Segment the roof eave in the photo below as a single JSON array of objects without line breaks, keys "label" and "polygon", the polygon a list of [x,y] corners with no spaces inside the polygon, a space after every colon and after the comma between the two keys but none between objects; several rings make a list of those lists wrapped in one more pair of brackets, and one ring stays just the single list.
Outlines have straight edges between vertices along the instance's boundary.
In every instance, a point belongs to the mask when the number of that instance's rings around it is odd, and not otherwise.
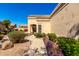
[{"label": "roof eave", "polygon": [[69,4],[70,3],[61,3],[59,4],[58,4],[52,13],[51,12],[50,18],[56,14],[56,13],[60,12],[63,8]]}]

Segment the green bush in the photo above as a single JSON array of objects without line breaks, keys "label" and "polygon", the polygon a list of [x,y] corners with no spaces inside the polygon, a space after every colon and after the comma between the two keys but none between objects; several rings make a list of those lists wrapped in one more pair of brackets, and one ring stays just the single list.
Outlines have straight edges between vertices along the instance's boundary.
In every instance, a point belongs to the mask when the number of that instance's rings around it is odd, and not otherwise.
[{"label": "green bush", "polygon": [[19,31],[23,31],[25,30],[21,30]]},{"label": "green bush", "polygon": [[27,35],[23,32],[21,31],[14,31],[9,33],[8,34],[8,35],[10,39],[10,41],[12,41],[14,43],[20,43],[24,41],[24,37]]},{"label": "green bush", "polygon": [[59,45],[62,50],[64,55],[67,56],[79,56],[79,41],[78,41],[74,39],[63,37],[58,37],[58,41]]},{"label": "green bush", "polygon": [[0,33],[4,35],[5,33],[6,32],[2,32]]},{"label": "green bush", "polygon": [[45,33],[35,33],[34,36],[35,34],[36,38],[41,38],[45,36]]},{"label": "green bush", "polygon": [[3,34],[0,34],[0,39],[1,41],[4,36]]},{"label": "green bush", "polygon": [[57,37],[55,33],[49,33],[47,34],[49,38],[49,40],[50,40],[54,42],[56,42],[56,39]]}]

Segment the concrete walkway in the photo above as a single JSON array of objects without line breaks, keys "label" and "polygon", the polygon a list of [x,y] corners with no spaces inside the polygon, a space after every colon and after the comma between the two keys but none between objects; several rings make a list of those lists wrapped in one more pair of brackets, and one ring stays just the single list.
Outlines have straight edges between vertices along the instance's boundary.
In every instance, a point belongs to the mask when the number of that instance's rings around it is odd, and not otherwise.
[{"label": "concrete walkway", "polygon": [[46,56],[47,55],[47,51],[46,50],[45,45],[42,38],[37,38],[33,35],[29,36],[26,38],[31,41],[31,46],[30,47],[29,54],[31,54],[33,56]]}]

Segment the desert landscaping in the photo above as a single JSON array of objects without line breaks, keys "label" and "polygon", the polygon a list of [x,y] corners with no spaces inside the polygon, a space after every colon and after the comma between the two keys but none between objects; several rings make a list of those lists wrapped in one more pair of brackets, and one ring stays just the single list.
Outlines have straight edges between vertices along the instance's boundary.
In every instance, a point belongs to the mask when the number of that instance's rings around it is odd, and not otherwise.
[{"label": "desert landscaping", "polygon": [[19,24],[21,25],[17,27],[17,24],[12,24],[12,22],[8,19],[3,19],[3,21],[0,21],[0,56],[79,56],[79,23],[78,19],[79,19],[78,17],[79,13],[79,4],[62,3],[61,3],[59,4],[58,4],[56,8],[52,14],[50,15],[41,15],[37,16],[39,15],[30,16],[26,17],[28,18],[28,24]]},{"label": "desert landscaping", "polygon": [[[8,45],[7,47],[6,45],[9,43],[5,43],[5,47],[5,48],[0,49],[0,55],[3,56],[25,56],[23,55],[29,56],[38,55],[42,56],[43,55],[48,55],[46,53],[45,46],[42,39],[34,39],[36,38],[32,35],[33,36],[30,36],[26,37],[28,36],[25,37],[26,41],[27,42],[21,43],[17,43],[13,45],[15,46],[11,47],[10,46],[7,50]],[[35,51],[35,50],[37,50],[36,54]],[[8,42],[7,40],[6,42]],[[36,43],[37,41],[37,45]],[[31,38],[32,38],[32,39],[31,40]],[[32,43],[31,44],[31,42],[32,42]],[[5,50],[4,51],[4,49],[5,49]]]},{"label": "desert landscaping", "polygon": [[[59,55],[63,55],[59,48],[58,49],[58,45],[53,42],[52,44],[52,41],[49,40],[49,38],[48,34],[42,33],[26,33],[23,31],[16,31],[12,28],[10,28],[8,27],[10,23],[9,24],[9,20],[6,20],[3,22],[7,24],[7,26],[6,26],[1,22],[0,26],[1,24],[0,28],[1,32],[0,33],[0,56],[46,56]],[[56,39],[55,35],[53,34],[51,35],[54,35],[53,38]],[[51,40],[53,40],[52,38]]]}]

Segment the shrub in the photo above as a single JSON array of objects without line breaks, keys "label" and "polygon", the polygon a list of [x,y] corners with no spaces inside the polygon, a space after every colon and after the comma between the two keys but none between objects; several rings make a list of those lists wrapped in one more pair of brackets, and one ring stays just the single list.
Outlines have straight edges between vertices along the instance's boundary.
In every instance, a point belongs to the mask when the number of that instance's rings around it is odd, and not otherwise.
[{"label": "shrub", "polygon": [[49,38],[49,40],[50,40],[54,42],[56,42],[56,39],[57,37],[55,33],[49,33],[47,34]]},{"label": "shrub", "polygon": [[23,31],[25,30],[21,30],[19,31]]},{"label": "shrub", "polygon": [[63,37],[58,37],[58,39],[59,45],[62,50],[63,54],[66,56],[79,56],[79,41],[78,41],[74,39]]},{"label": "shrub", "polygon": [[35,33],[34,36],[35,34],[36,38],[41,38],[45,36],[45,33]]},{"label": "shrub", "polygon": [[0,39],[1,41],[4,36],[3,34],[0,34]]},{"label": "shrub", "polygon": [[6,33],[4,31],[0,31],[0,35],[4,35]]},{"label": "shrub", "polygon": [[27,35],[23,32],[21,31],[14,31],[9,33],[8,34],[8,35],[10,39],[10,41],[12,41],[14,43],[19,43],[24,41],[24,37]]}]

